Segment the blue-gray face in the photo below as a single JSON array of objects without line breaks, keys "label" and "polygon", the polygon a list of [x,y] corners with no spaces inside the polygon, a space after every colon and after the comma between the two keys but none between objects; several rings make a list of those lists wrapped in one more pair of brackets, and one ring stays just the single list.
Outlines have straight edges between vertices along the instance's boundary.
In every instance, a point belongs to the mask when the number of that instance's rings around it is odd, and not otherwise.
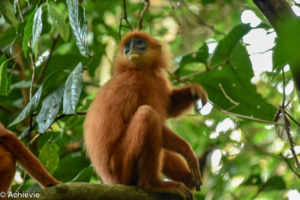
[{"label": "blue-gray face", "polygon": [[147,47],[147,43],[143,39],[136,37],[132,37],[126,44],[125,42],[124,49],[124,54],[128,57],[132,54],[136,54],[141,55],[146,52]]}]

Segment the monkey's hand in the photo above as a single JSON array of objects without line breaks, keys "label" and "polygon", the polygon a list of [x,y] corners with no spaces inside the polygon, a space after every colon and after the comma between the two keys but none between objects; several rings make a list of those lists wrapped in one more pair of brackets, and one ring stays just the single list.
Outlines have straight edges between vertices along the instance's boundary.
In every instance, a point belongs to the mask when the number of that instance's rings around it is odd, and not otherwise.
[{"label": "monkey's hand", "polygon": [[191,95],[196,98],[198,99],[200,98],[202,102],[203,107],[207,102],[207,100],[208,96],[206,92],[201,86],[197,85],[193,85],[191,86],[190,87]]},{"label": "monkey's hand", "polygon": [[198,163],[194,163],[196,164],[190,165],[191,174],[194,185],[197,191],[200,191],[200,187],[202,184],[202,180],[200,171]]}]

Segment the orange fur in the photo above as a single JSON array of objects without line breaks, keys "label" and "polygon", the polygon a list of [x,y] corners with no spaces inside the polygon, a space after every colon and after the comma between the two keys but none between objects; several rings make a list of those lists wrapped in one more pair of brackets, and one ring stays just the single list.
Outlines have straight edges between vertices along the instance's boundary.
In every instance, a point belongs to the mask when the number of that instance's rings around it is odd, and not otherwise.
[{"label": "orange fur", "polygon": [[8,130],[0,123],[0,164],[1,162],[0,169],[0,178],[1,176],[0,185],[0,192],[7,192],[9,188],[15,173],[16,167],[15,168],[16,161],[34,178],[44,187],[55,185],[61,183],[51,176],[40,162],[24,145],[13,133]]},{"label": "orange fur", "polygon": [[[159,42],[142,31],[133,31],[126,36],[121,43],[119,52],[115,62],[116,74],[100,90],[88,111],[84,125],[85,132],[84,136],[88,154],[98,174],[106,184],[116,184],[135,185],[150,192],[165,192],[178,194],[187,200],[192,196],[187,186],[191,188],[195,186],[200,187],[201,179],[197,159],[189,144],[166,127],[165,122],[167,118],[177,116],[187,109],[200,97],[205,104],[207,97],[206,92],[200,87],[194,85],[179,89],[172,89],[169,82],[162,69],[167,67],[169,62],[166,58]],[[144,39],[147,43],[147,50],[145,54],[141,55],[138,61],[133,62],[127,59],[123,52],[123,46],[131,37],[138,37]],[[173,180],[168,182],[160,180],[160,172]]]}]

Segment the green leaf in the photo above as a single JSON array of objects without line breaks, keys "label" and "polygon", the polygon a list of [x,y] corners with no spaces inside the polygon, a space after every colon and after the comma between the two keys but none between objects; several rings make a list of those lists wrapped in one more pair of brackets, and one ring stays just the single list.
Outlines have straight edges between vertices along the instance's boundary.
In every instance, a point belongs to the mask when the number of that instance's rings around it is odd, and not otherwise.
[{"label": "green leaf", "polygon": [[18,24],[17,29],[17,30],[13,27],[11,27],[7,29],[2,32],[1,31],[0,38],[0,48],[5,48],[9,45],[12,45],[15,40],[20,36],[23,31],[25,23],[20,23],[22,24]]},{"label": "green leaf", "polygon": [[48,4],[48,9],[49,15],[50,15],[58,30],[60,34],[60,35],[64,41],[67,41],[69,36],[69,28],[66,23],[62,14],[55,9],[51,4]]},{"label": "green leaf", "polygon": [[299,36],[300,32],[300,19],[297,18],[296,20],[285,21],[285,23],[282,23],[282,26],[278,34],[278,38],[276,40],[276,45],[274,49],[273,58],[273,70],[280,71],[285,65],[289,63],[290,65],[293,64],[299,66],[300,60],[300,55],[299,50],[300,40]]},{"label": "green leaf", "polygon": [[39,159],[41,162],[45,167],[50,174],[54,173],[55,171],[58,167],[60,159],[59,156],[59,146],[52,142],[46,142],[40,150],[39,157]]},{"label": "green leaf", "polygon": [[89,182],[92,176],[93,172],[93,168],[94,167],[90,166],[86,168],[81,171],[75,178],[70,181],[72,182]]},{"label": "green leaf", "polygon": [[67,0],[68,11],[69,21],[70,19],[70,24],[72,28],[74,35],[76,39],[76,44],[78,47],[82,55],[87,57],[90,56],[87,43],[87,27],[88,29],[87,22],[85,16],[85,12],[84,8],[81,12],[81,10],[77,0]]},{"label": "green leaf", "polygon": [[7,62],[5,57],[3,54],[0,59],[0,95],[4,95],[6,96],[10,93],[11,77],[8,76],[7,69]]},{"label": "green leaf", "polygon": [[28,56],[28,45],[29,41],[32,36],[33,23],[36,10],[34,10],[30,15],[27,20],[24,31],[24,34],[22,42],[22,50],[24,54],[24,57],[27,58]]},{"label": "green leaf", "polygon": [[264,190],[281,190],[286,189],[286,185],[284,179],[280,176],[276,176],[272,177],[266,182],[264,186]]},{"label": "green leaf", "polygon": [[7,17],[7,18],[15,28],[17,28],[18,22],[17,18],[15,17],[12,3],[8,0],[1,0],[0,3],[0,11],[3,16]]},{"label": "green leaf", "polygon": [[42,20],[42,9],[43,5],[41,5],[36,11],[34,15],[32,30],[32,47],[35,57],[37,57],[38,51],[38,43],[42,30],[43,25]]},{"label": "green leaf", "polygon": [[237,43],[239,42],[242,37],[248,33],[251,29],[250,25],[248,24],[240,24],[233,28],[229,34],[222,40],[219,43],[213,54],[211,61],[211,65],[214,66],[216,66],[224,63]]},{"label": "green leaf", "polygon": [[54,176],[59,178],[60,181],[64,182],[68,182],[73,179],[84,169],[90,166],[90,161],[87,160],[86,156],[85,156],[81,153],[71,153],[73,154],[69,154],[61,159],[60,163],[58,168],[54,174]]},{"label": "green leaf", "polygon": [[22,111],[9,126],[12,126],[22,121],[26,118],[38,107],[42,93],[43,85],[41,85],[37,92],[34,95],[31,100]]},{"label": "green leaf", "polygon": [[208,47],[206,43],[204,43],[200,49],[196,52],[187,54],[188,55],[183,56],[180,62],[180,67],[184,67],[186,64],[198,62],[205,63],[207,63],[207,60],[209,56],[208,49]]},{"label": "green leaf", "polygon": [[36,120],[38,124],[38,131],[41,133],[45,133],[55,120],[57,114],[58,114],[61,102],[61,100],[63,95],[64,87],[60,87],[51,93],[43,100],[42,107],[38,115],[37,116]]},{"label": "green leaf", "polygon": [[77,103],[78,103],[82,88],[82,76],[83,68],[81,63],[79,63],[74,70],[69,76],[66,81],[65,86],[64,94],[63,99],[63,113],[66,114],[74,114],[75,112]]}]

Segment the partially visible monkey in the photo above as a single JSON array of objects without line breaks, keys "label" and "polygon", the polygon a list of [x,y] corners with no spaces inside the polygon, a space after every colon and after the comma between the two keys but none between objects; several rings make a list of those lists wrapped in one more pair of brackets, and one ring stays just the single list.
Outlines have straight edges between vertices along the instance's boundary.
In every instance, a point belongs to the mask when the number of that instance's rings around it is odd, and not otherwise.
[{"label": "partially visible monkey", "polygon": [[15,173],[16,169],[16,161],[34,178],[44,187],[52,186],[61,183],[50,175],[45,168],[40,162],[24,145],[13,133],[8,130],[0,123],[0,192],[7,192],[9,189]]},{"label": "partially visible monkey", "polygon": [[[172,89],[168,80],[162,70],[168,66],[168,61],[160,43],[144,32],[138,31],[132,31],[122,41],[118,55],[115,62],[115,75],[100,90],[88,111],[84,125],[84,135],[87,151],[98,175],[108,184],[118,184],[135,185],[147,191],[178,194],[184,199],[192,199],[192,194],[189,188],[195,187],[200,191],[201,178],[198,161],[190,145],[165,125],[166,118],[176,117],[191,106],[200,97],[204,105],[207,101],[207,94],[199,85],[193,85],[179,89]],[[172,181],[164,181],[160,179],[161,172]]]}]

